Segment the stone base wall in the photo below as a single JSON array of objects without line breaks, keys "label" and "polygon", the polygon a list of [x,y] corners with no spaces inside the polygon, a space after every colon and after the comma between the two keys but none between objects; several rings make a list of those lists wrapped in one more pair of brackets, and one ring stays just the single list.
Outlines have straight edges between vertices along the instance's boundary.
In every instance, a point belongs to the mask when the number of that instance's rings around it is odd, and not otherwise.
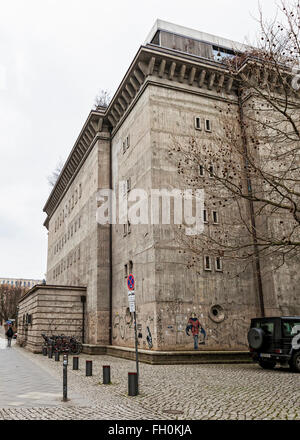
[{"label": "stone base wall", "polygon": [[42,350],[43,339],[41,335],[44,332],[47,336],[63,334],[69,336],[74,336],[81,341],[82,333],[83,318],[81,296],[85,296],[87,290],[82,287],[50,286],[37,286],[30,290],[21,300],[19,304],[18,319],[18,336],[17,340],[18,344],[35,353],[40,353]]}]

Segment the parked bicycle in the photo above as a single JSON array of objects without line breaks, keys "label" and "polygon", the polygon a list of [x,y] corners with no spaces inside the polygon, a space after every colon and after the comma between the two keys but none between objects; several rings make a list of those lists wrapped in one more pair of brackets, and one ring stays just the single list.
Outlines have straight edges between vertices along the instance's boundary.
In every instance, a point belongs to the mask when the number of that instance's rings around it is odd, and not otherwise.
[{"label": "parked bicycle", "polygon": [[43,347],[48,347],[46,348],[52,347],[53,352],[57,352],[66,354],[68,353],[72,354],[77,355],[81,353],[83,348],[81,342],[78,341],[75,336],[57,335],[53,335],[49,337],[44,334],[41,334],[44,340]]}]

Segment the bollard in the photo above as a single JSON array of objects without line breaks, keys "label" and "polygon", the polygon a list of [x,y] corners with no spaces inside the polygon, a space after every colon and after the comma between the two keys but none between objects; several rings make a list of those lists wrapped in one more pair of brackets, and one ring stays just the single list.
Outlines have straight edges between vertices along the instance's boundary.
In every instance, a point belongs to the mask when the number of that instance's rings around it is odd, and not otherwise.
[{"label": "bollard", "polygon": [[138,394],[138,377],[137,373],[128,373],[128,395],[131,396],[137,396]]},{"label": "bollard", "polygon": [[49,346],[48,351],[48,358],[52,358],[53,356],[53,351],[52,346]]},{"label": "bollard", "polygon": [[88,361],[87,359],[86,364],[86,376],[92,376],[92,361]]},{"label": "bollard", "polygon": [[43,354],[43,356],[47,356],[48,352],[47,354],[47,347],[43,346],[42,352]]},{"label": "bollard", "polygon": [[79,368],[79,358],[77,357],[73,357],[73,370],[78,370]]},{"label": "bollard", "polygon": [[67,355],[64,355],[63,358],[63,400],[65,403],[68,399],[67,398],[67,372],[68,360]]},{"label": "bollard", "polygon": [[60,361],[60,353],[59,352],[55,352],[55,361]]},{"label": "bollard", "polygon": [[103,366],[103,384],[106,385],[111,383],[110,368],[110,366]]}]

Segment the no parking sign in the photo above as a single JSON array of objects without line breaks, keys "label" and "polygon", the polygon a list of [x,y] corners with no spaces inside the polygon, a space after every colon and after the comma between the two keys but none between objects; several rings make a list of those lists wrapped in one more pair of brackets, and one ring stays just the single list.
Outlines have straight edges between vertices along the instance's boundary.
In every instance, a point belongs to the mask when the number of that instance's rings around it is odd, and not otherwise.
[{"label": "no parking sign", "polygon": [[130,274],[128,277],[127,282],[128,290],[133,291],[134,289],[135,284],[135,280],[133,274]]}]

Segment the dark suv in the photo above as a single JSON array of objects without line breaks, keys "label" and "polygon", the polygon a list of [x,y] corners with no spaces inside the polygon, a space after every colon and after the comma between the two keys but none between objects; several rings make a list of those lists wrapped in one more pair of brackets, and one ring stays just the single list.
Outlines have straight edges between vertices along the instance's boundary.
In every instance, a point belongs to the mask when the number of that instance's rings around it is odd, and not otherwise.
[{"label": "dark suv", "polygon": [[300,316],[294,317],[259,318],[251,319],[251,327],[248,333],[248,339],[251,355],[254,361],[259,363],[260,366],[265,369],[273,369],[278,363],[284,366],[289,366],[292,371],[300,372]]}]

